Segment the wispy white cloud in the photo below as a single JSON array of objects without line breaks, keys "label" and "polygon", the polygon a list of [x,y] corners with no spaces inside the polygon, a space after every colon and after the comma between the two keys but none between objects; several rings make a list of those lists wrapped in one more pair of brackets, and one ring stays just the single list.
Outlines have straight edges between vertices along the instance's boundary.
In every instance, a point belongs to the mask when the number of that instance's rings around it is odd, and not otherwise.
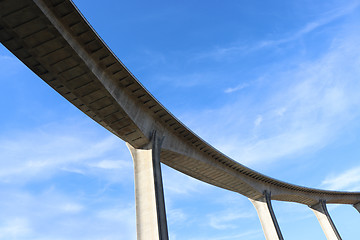
[{"label": "wispy white cloud", "polygon": [[[94,240],[98,239],[117,240],[135,239],[135,209],[133,201],[127,202],[133,197],[125,195],[118,197],[123,187],[128,186],[132,189],[133,179],[133,173],[131,157],[123,142],[116,137],[109,134],[104,134],[89,126],[87,122],[79,119],[75,121],[66,119],[24,131],[9,131],[4,135],[0,136],[0,145],[2,170],[0,170],[0,194],[3,196],[0,201],[0,210],[3,214],[0,218],[0,239],[81,239]],[[71,180],[71,184],[67,183]]]},{"label": "wispy white cloud", "polygon": [[238,91],[243,89],[249,86],[249,84],[247,83],[243,83],[235,87],[231,88],[232,87],[225,89],[224,93],[225,92],[226,93],[230,93]]},{"label": "wispy white cloud", "polygon": [[60,207],[66,212],[72,213],[76,213],[80,212],[85,208],[82,205],[74,203],[66,203]]},{"label": "wispy white cloud", "polygon": [[14,218],[10,217],[10,218],[1,223],[0,230],[0,239],[17,239],[28,236],[30,233],[31,235],[32,230],[29,223],[27,219],[21,218]]},{"label": "wispy white cloud", "polygon": [[[131,239],[135,239],[135,208],[133,203],[126,203],[124,199],[120,199],[105,195],[100,198],[94,199],[90,196],[82,194],[71,194],[62,192],[54,187],[39,193],[34,193],[24,190],[19,189],[6,191],[6,195],[2,190],[3,197],[0,201],[0,210],[4,213],[0,217],[0,239],[81,239],[106,239],[113,240],[121,239],[126,240]],[[117,203],[111,206],[109,202]]]},{"label": "wispy white cloud", "polygon": [[[0,138],[1,162],[3,167],[0,171],[0,181],[5,182],[25,182],[29,180],[48,178],[63,171],[72,172],[82,174],[96,174],[96,172],[102,172],[107,171],[107,175],[112,175],[116,170],[119,176],[117,179],[121,178],[121,174],[118,170],[128,172],[126,171],[132,168],[132,163],[123,143],[114,136],[110,135],[106,136],[92,135],[86,129],[74,127],[64,128],[61,123],[56,124],[54,123],[47,126],[43,126],[30,132],[13,133],[12,137]],[[124,157],[128,160],[112,159],[112,152],[120,150],[122,145],[124,153],[119,152],[119,158]],[[73,128],[76,128],[74,135]]]},{"label": "wispy white cloud", "polygon": [[260,50],[266,48],[273,47],[291,42],[300,39],[308,34],[317,30],[322,27],[327,25],[351,13],[360,6],[360,1],[352,1],[349,5],[342,4],[330,11],[325,12],[321,14],[318,14],[320,17],[306,24],[301,28],[294,32],[287,33],[282,37],[278,39],[272,39],[260,41],[254,44],[249,45],[245,45],[242,43],[232,43],[231,46],[219,47],[209,51],[197,54],[195,60],[207,58],[222,59],[226,57],[242,54]]},{"label": "wispy white cloud", "polygon": [[339,7],[331,11],[325,12],[327,13],[322,14],[321,18],[317,19],[314,21],[307,23],[305,26],[294,33],[290,34],[290,36],[282,38],[283,39],[274,40],[270,40],[261,42],[253,49],[257,49],[265,47],[269,47],[282,44],[296,40],[304,36],[305,35],[310,33],[342,17],[349,14],[359,7],[359,1],[354,1],[347,5],[342,5]]},{"label": "wispy white cloud", "polygon": [[[193,129],[210,142],[238,161],[253,166],[258,163],[269,163],[287,156],[297,154],[306,151],[319,149],[334,141],[343,128],[356,123],[355,119],[360,116],[360,94],[359,67],[360,61],[360,48],[358,44],[359,38],[356,30],[341,33],[341,37],[334,36],[333,43],[326,53],[317,59],[305,62],[301,60],[294,69],[289,69],[285,66],[286,71],[269,74],[262,82],[262,87],[266,89],[267,94],[261,98],[257,95],[245,99],[239,96],[239,100],[218,109],[213,109],[189,114],[189,122]],[[256,133],[252,130],[257,124]],[[197,126],[196,121],[202,124]],[[247,94],[251,93],[251,88]]]},{"label": "wispy white cloud", "polygon": [[192,194],[202,192],[202,193],[206,192],[209,188],[209,185],[203,182],[171,169],[170,168],[163,165],[162,164],[164,184],[164,188],[166,193],[166,196],[173,197],[175,198],[181,196],[191,196]]},{"label": "wispy white cloud", "polygon": [[178,208],[176,209],[171,209],[168,211],[167,212],[167,219],[169,224],[184,224],[185,221],[188,220],[188,216],[182,209]]},{"label": "wispy white cloud", "polygon": [[236,224],[236,220],[243,219],[256,218],[256,216],[253,212],[239,211],[232,209],[228,210],[211,214],[208,217],[209,221],[209,225],[213,228],[218,229],[231,229],[240,227]]},{"label": "wispy white cloud", "polygon": [[96,215],[100,218],[105,220],[109,220],[113,221],[114,220],[121,221],[128,220],[132,222],[135,222],[135,217],[134,213],[135,209],[133,204],[131,208],[125,208],[118,206],[119,207],[108,208],[103,210],[97,211]]},{"label": "wispy white cloud", "polygon": [[260,115],[258,115],[255,120],[254,122],[254,126],[257,127],[260,125],[263,120],[263,117]]},{"label": "wispy white cloud", "polygon": [[102,160],[98,162],[96,162],[89,164],[92,167],[96,167],[96,168],[114,170],[119,169],[128,168],[132,167],[132,165],[129,161],[113,160]]},{"label": "wispy white cloud", "polygon": [[337,174],[332,174],[327,177],[323,180],[321,184],[324,188],[332,190],[342,190],[355,191],[359,191],[360,187],[360,166],[358,166],[344,171]]}]

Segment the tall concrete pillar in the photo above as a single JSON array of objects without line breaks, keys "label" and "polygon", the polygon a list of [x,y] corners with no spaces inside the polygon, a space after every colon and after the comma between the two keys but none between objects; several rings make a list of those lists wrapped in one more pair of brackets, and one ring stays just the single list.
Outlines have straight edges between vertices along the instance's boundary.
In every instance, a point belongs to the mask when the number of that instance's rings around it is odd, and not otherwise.
[{"label": "tall concrete pillar", "polygon": [[356,207],[354,208],[357,209],[360,214],[360,202],[358,203],[357,203],[352,206]]},{"label": "tall concrete pillar", "polygon": [[255,200],[251,199],[250,200],[256,209],[257,212],[260,220],[265,237],[268,240],[283,240],[283,237],[279,226],[272,207],[271,202],[271,196],[269,192],[265,191],[264,192],[264,196],[260,198]]},{"label": "tall concrete pillar", "polygon": [[168,233],[164,197],[161,171],[160,158],[162,139],[156,136],[156,132],[154,132],[151,145],[148,149],[136,149],[127,143],[127,144],[132,156],[134,164],[135,186],[136,221],[137,235],[137,240],[168,240]]},{"label": "tall concrete pillar", "polygon": [[330,216],[326,206],[326,202],[325,200],[321,200],[316,204],[309,207],[312,209],[316,216],[324,232],[327,239],[330,240],[341,240],[341,237],[334,224]]}]

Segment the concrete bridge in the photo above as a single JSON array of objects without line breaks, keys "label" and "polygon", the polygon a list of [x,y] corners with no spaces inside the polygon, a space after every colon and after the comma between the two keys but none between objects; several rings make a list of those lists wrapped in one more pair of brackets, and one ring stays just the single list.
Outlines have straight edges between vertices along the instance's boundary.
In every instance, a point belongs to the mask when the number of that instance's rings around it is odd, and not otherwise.
[{"label": "concrete bridge", "polygon": [[138,239],[168,239],[166,216],[161,171],[161,163],[202,181],[244,195],[250,199],[257,211],[266,239],[284,239],[271,205],[274,200],[300,203],[308,206],[316,215],[327,239],[342,239],[327,210],[327,204],[350,204],[360,213],[360,192],[344,192],[320,190],[298,186],[277,180],[257,172],[229,158],[207,143],[185,126],[152,96],[129,71],[105,44],[71,1],[67,0],[1,0],[0,5],[0,39],[2,44],[43,80],[66,99],[95,121],[127,143],[134,161],[137,228]]}]

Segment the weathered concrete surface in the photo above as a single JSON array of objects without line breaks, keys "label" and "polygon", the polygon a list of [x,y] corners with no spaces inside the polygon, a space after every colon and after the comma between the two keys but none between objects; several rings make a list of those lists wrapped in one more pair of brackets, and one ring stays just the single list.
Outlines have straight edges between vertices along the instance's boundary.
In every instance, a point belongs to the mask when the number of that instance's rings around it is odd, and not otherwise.
[{"label": "weathered concrete surface", "polygon": [[269,193],[265,191],[264,196],[256,200],[250,199],[250,200],[256,209],[257,212],[260,220],[265,237],[268,240],[283,240],[283,237],[279,226],[275,215],[271,204],[271,198],[270,193]]},{"label": "weathered concrete surface", "polygon": [[332,220],[327,209],[326,205],[326,201],[322,200],[321,200],[316,204],[309,207],[312,209],[316,216],[324,232],[327,239],[330,240],[341,240],[341,236],[337,230],[335,225]]},{"label": "weathered concrete surface", "polygon": [[136,216],[137,240],[168,240],[168,235],[163,187],[160,160],[161,139],[159,139],[154,133],[152,144],[149,149],[135,149],[129,144],[127,144],[132,156],[134,164],[135,188]]}]

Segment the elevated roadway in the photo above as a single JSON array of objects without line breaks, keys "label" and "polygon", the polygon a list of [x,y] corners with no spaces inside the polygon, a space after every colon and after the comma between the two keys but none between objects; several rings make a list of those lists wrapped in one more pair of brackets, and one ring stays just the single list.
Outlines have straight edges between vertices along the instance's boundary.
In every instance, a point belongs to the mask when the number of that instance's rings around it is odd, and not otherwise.
[{"label": "elevated roadway", "polygon": [[[95,121],[120,138],[128,143],[133,150],[133,156],[137,155],[135,149],[151,149],[154,134],[165,137],[158,152],[161,162],[187,175],[208,183],[243,195],[252,200],[259,213],[264,205],[269,211],[263,217],[265,222],[275,220],[275,224],[271,228],[278,239],[282,239],[282,235],[276,232],[278,228],[269,200],[289,201],[307,205],[319,214],[319,221],[322,216],[331,228],[333,224],[329,217],[324,203],[343,204],[352,204],[359,211],[360,192],[328,191],[299,186],[274,179],[257,172],[228,157],[210,145],[190,130],[174,116],[151,95],[121,62],[102,40],[72,2],[68,0],[1,0],[0,5],[0,41],[7,48],[28,67],[44,81],[67,100]],[[334,239],[340,239],[336,230],[333,231]]]},{"label": "elevated roadway", "polygon": [[264,191],[271,192],[271,199],[275,200],[296,202],[308,205],[314,205],[321,199],[329,203],[354,204],[360,202],[360,192],[327,191],[298,186],[274,179],[252,170],[228,157],[210,145],[185,126],[152,96],[120,61],[101,39],[72,2],[64,0],[49,0],[45,1],[35,0],[21,0],[13,1],[0,1],[0,39],[3,45],[7,48],[35,73],[61,95],[87,115],[117,136],[136,148],[146,148],[154,131],[165,137],[162,147],[161,156],[161,162],[177,170],[195,178],[213,185],[239,193],[251,199],[256,199],[262,197]]}]

